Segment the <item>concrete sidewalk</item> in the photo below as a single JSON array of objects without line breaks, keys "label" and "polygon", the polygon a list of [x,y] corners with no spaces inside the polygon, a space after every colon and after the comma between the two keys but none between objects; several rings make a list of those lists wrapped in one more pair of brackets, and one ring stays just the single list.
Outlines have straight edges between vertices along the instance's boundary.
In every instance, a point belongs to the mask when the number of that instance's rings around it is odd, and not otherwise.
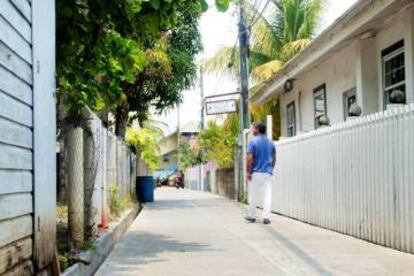
[{"label": "concrete sidewalk", "polygon": [[210,194],[167,188],[157,189],[155,203],[145,205],[144,209],[130,228],[123,241],[118,244],[96,275],[133,275],[158,276],[247,275],[365,275],[414,275],[414,255],[406,254],[336,233],[318,228],[279,216],[273,215],[271,226],[258,223],[252,224],[246,223],[243,219],[245,211],[242,205]]}]

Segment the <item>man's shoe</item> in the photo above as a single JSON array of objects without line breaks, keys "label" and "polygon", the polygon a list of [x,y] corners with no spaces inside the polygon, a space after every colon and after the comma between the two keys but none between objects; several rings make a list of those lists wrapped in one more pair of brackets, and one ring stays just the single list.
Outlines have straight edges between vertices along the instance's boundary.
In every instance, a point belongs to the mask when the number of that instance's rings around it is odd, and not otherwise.
[{"label": "man's shoe", "polygon": [[257,219],[253,218],[246,216],[245,219],[247,221],[251,223],[253,223],[257,221],[255,220]]},{"label": "man's shoe", "polygon": [[268,219],[264,219],[263,222],[263,224],[269,224],[272,222]]}]

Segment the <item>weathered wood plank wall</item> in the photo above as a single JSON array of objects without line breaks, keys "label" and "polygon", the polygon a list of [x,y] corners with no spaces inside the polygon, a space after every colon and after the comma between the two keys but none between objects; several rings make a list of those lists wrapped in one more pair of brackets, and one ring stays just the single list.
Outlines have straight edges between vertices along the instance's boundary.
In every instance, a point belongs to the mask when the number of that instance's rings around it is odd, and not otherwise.
[{"label": "weathered wood plank wall", "polygon": [[23,0],[1,0],[0,5],[0,274],[7,272],[31,273],[33,269],[32,258],[33,254],[32,241],[33,229],[33,200],[32,195],[33,185],[33,97],[32,82],[33,78],[32,67],[32,43],[31,10],[30,2]]}]

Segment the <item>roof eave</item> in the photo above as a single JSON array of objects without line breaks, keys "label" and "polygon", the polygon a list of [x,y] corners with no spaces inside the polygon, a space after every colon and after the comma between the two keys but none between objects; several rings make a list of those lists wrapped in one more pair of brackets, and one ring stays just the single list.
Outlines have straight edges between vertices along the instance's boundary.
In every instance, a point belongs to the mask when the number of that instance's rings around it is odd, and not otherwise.
[{"label": "roof eave", "polygon": [[[296,76],[307,69],[323,57],[329,54],[330,51],[348,39],[364,25],[376,16],[385,10],[391,5],[400,1],[402,6],[404,2],[410,1],[392,0],[385,0],[381,1],[369,0],[359,0],[330,26],[317,37],[312,42],[309,46],[288,62],[284,66],[281,70],[262,85],[250,99],[255,104],[260,104],[272,97],[277,97],[282,93],[284,84],[287,80]],[[364,12],[367,14],[358,18],[356,17]]]}]

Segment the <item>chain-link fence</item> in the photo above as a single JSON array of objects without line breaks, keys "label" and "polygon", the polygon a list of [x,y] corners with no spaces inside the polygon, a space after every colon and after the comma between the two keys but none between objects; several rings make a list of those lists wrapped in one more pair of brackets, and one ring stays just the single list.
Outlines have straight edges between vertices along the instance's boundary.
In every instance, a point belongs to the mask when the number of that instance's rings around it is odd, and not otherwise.
[{"label": "chain-link fence", "polygon": [[65,128],[63,135],[65,139],[63,146],[64,157],[59,174],[62,179],[61,183],[67,184],[68,190],[66,197],[68,204],[69,230],[72,242],[76,243],[72,247],[79,247],[83,242],[82,237],[89,239],[97,235],[99,227],[106,228],[109,220],[109,208],[115,198],[122,205],[127,197],[132,198],[135,194],[136,168],[137,159],[135,155],[122,139],[118,138],[104,126],[103,122],[94,113],[87,109],[83,122],[78,128]]}]

